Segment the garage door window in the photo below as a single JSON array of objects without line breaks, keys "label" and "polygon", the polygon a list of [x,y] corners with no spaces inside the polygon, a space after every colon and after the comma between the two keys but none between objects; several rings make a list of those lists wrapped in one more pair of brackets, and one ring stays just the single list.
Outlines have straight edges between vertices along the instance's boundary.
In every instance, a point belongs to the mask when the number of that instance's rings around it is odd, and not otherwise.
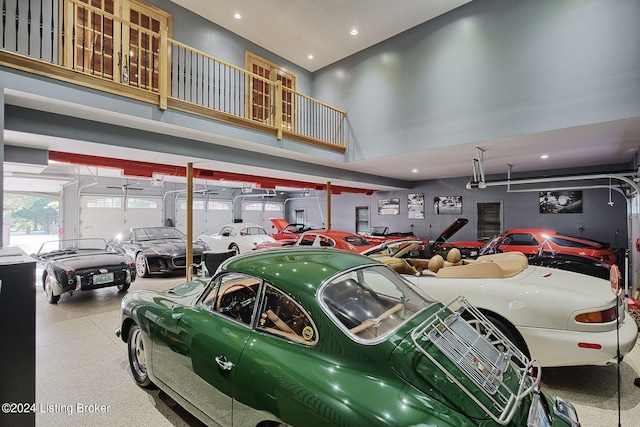
[{"label": "garage door window", "polygon": [[127,202],[127,207],[133,209],[157,209],[158,205],[156,201],[152,200],[144,199],[130,198]]},{"label": "garage door window", "polygon": [[229,211],[231,208],[230,203],[221,202],[213,201],[209,201],[207,205],[207,210],[211,211],[214,210],[225,211]]},{"label": "garage door window", "polygon": [[87,208],[122,208],[122,199],[119,197],[116,198],[100,198],[92,199],[87,201]]},{"label": "garage door window", "polygon": [[[199,200],[201,201],[193,201],[192,206],[193,209],[196,210],[204,210],[205,208],[205,201]],[[181,207],[182,210],[186,210],[187,209],[187,205],[186,201],[184,202],[182,202],[180,207]]]},{"label": "garage door window", "polygon": [[265,211],[280,212],[282,207],[280,204],[266,203],[264,207],[264,209]]}]

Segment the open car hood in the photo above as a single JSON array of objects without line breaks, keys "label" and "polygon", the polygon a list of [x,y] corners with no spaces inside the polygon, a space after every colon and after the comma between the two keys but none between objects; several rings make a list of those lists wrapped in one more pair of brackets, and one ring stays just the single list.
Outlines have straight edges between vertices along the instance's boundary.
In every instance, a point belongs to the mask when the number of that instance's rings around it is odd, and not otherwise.
[{"label": "open car hood", "polygon": [[277,232],[279,232],[289,225],[289,222],[282,218],[269,218],[269,219],[275,228]]},{"label": "open car hood", "polygon": [[458,218],[451,224],[443,230],[440,234],[435,240],[436,243],[445,243],[456,233],[463,227],[467,224],[469,220],[465,218]]}]

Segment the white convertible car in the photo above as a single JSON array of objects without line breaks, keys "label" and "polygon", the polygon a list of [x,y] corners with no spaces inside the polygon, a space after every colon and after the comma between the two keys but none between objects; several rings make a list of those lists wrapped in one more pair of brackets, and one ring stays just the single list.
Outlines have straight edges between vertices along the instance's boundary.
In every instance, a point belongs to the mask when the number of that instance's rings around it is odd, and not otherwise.
[{"label": "white convertible car", "polygon": [[518,252],[482,256],[475,260],[461,260],[457,249],[452,249],[447,255],[447,260],[438,254],[427,260],[419,256],[427,252],[420,241],[396,241],[380,245],[363,253],[389,265],[426,293],[446,303],[462,295],[478,308],[513,342],[527,355],[536,358],[543,367],[616,364],[619,343],[620,355],[624,356],[634,348],[638,334],[635,322],[626,312],[623,300],[615,295],[608,281],[572,272],[529,265],[525,256]]},{"label": "white convertible car", "polygon": [[265,229],[260,225],[252,223],[233,223],[224,225],[218,233],[214,234],[202,234],[198,236],[197,240],[205,242],[213,250],[234,250],[236,254],[248,252],[254,249],[259,244],[271,242],[275,242],[275,239],[269,235]]}]

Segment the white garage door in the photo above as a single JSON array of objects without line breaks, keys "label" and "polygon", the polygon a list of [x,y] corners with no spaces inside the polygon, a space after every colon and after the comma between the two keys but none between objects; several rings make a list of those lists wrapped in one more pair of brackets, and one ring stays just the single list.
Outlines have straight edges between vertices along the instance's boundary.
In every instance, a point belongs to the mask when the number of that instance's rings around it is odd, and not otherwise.
[{"label": "white garage door", "polygon": [[[193,234],[196,239],[199,234],[210,234],[217,233],[224,225],[232,222],[232,202],[224,200],[194,200],[192,213],[193,215]],[[176,228],[185,233],[187,224],[187,207],[186,200],[182,199],[178,199],[176,203]]]},{"label": "white garage door", "polygon": [[80,237],[85,238],[100,237],[108,240],[116,233],[130,227],[151,226],[163,225],[162,204],[162,198],[136,198],[120,196],[81,196],[80,225]]},{"label": "white garage door", "polygon": [[269,218],[283,218],[283,203],[257,202],[247,202],[242,203],[242,216],[243,222],[260,224],[266,229],[268,233],[275,231]]}]

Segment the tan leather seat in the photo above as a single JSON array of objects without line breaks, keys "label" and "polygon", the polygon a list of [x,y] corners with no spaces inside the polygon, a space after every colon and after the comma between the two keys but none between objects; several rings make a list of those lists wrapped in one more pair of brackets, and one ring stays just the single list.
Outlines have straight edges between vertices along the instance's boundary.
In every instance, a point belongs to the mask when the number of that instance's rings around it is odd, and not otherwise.
[{"label": "tan leather seat", "polygon": [[451,248],[447,254],[445,266],[450,266],[461,265],[461,254],[459,249],[457,248]]},{"label": "tan leather seat", "polygon": [[443,267],[444,265],[444,258],[440,255],[434,255],[429,261],[428,266],[428,270],[432,272],[437,273],[439,269]]}]

